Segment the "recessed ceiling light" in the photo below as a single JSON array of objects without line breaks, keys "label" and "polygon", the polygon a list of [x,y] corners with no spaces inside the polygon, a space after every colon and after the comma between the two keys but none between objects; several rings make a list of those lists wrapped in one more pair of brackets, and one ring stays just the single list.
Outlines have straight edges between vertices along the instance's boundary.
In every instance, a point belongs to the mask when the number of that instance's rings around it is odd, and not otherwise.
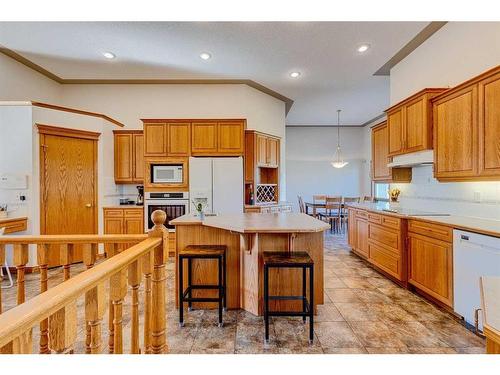
[{"label": "recessed ceiling light", "polygon": [[113,59],[117,56],[114,53],[110,52],[104,52],[103,55],[106,59]]},{"label": "recessed ceiling light", "polygon": [[200,54],[200,58],[204,60],[209,60],[211,58],[211,54],[206,52],[204,52]]},{"label": "recessed ceiling light", "polygon": [[290,75],[292,78],[298,78],[301,74],[300,72],[294,71],[296,72],[291,72]]},{"label": "recessed ceiling light", "polygon": [[370,45],[368,44],[363,44],[361,45],[357,48],[358,53],[359,52],[362,53],[367,51],[370,47]]}]

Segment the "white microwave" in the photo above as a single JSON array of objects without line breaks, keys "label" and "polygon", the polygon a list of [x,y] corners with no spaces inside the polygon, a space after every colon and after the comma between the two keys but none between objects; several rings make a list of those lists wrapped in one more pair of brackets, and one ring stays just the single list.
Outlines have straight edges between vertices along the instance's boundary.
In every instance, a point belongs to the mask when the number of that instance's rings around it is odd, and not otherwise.
[{"label": "white microwave", "polygon": [[183,184],[183,164],[151,164],[151,182],[161,184]]}]

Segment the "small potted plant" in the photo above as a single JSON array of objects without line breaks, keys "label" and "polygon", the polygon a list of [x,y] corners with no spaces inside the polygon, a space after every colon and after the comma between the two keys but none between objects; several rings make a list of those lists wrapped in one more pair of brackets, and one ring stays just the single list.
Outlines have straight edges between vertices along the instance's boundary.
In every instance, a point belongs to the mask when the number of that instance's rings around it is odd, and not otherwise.
[{"label": "small potted plant", "polygon": [[7,206],[6,204],[4,205],[0,205],[0,218],[6,218],[7,216]]},{"label": "small potted plant", "polygon": [[399,203],[398,200],[401,193],[401,191],[397,188],[393,188],[389,190],[390,204],[391,207],[399,207]]},{"label": "small potted plant", "polygon": [[206,199],[200,198],[196,198],[192,200],[192,203],[197,213],[198,214],[195,216],[199,216],[201,220],[204,220],[205,216],[204,209],[205,209],[207,204]]}]

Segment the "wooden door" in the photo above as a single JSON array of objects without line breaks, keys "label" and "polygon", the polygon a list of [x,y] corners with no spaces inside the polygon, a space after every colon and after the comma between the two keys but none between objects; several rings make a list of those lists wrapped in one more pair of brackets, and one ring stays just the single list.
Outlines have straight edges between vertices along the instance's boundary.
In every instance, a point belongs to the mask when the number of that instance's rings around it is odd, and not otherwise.
[{"label": "wooden door", "polygon": [[368,222],[364,220],[361,220],[357,219],[356,222],[356,239],[357,249],[359,253],[363,256],[368,257],[369,250],[368,247]]},{"label": "wooden door", "polygon": [[191,123],[168,123],[168,156],[189,156],[191,151]]},{"label": "wooden door", "polygon": [[144,123],[144,156],[167,156],[167,128],[166,124],[162,123]]},{"label": "wooden door", "polygon": [[409,233],[409,282],[435,298],[451,307],[453,306],[452,253],[452,244],[450,243],[412,233]]},{"label": "wooden door", "polygon": [[414,152],[433,147],[430,142],[430,131],[427,119],[427,96],[425,95],[407,104],[404,111],[404,122],[405,130],[404,128],[405,140],[405,152]]},{"label": "wooden door", "polygon": [[374,181],[389,180],[391,179],[391,168],[387,167],[389,161],[388,152],[388,132],[387,123],[385,122],[377,126],[372,129],[372,178]]},{"label": "wooden door", "polygon": [[448,178],[457,179],[471,177],[477,175],[478,167],[478,138],[477,105],[477,85],[472,85],[441,99],[433,103],[434,143],[435,155],[434,172],[436,178]]},{"label": "wooden door", "polygon": [[243,155],[244,151],[244,123],[240,121],[236,122],[224,122],[218,123],[218,153],[228,155],[232,155],[236,156]]},{"label": "wooden door", "polygon": [[404,139],[405,135],[404,132],[404,128],[403,107],[392,112],[388,113],[387,117],[388,133],[389,155],[396,155],[404,153]]},{"label": "wooden door", "polygon": [[133,140],[134,160],[133,158],[134,166],[133,170],[134,172],[134,181],[138,183],[144,183],[144,135],[139,133],[133,135]]},{"label": "wooden door", "polygon": [[131,183],[134,179],[133,170],[134,166],[133,139],[133,135],[129,133],[114,133],[114,167],[115,183]]},{"label": "wooden door", "polygon": [[278,140],[274,138],[269,138],[267,139],[267,143],[266,154],[267,164],[272,167],[278,167],[279,163],[279,140]]},{"label": "wooden door", "polygon": [[256,137],[256,151],[257,165],[262,166],[267,166],[267,137],[259,134],[257,134]]},{"label": "wooden door", "polygon": [[[76,131],[38,125],[40,136],[40,197],[41,201],[40,214],[40,234],[97,234],[97,140],[100,134],[90,132]],[[50,251],[49,266],[59,265],[59,251]],[[75,246],[74,262],[81,261],[82,257],[80,246]]]},{"label": "wooden door", "polygon": [[479,83],[479,174],[483,176],[496,176],[500,177],[500,73],[497,74],[484,80]]},{"label": "wooden door", "polygon": [[218,149],[217,144],[217,123],[213,122],[206,122],[204,123],[192,123],[191,132],[191,152],[193,156],[197,155],[204,156],[208,156],[216,154]]}]

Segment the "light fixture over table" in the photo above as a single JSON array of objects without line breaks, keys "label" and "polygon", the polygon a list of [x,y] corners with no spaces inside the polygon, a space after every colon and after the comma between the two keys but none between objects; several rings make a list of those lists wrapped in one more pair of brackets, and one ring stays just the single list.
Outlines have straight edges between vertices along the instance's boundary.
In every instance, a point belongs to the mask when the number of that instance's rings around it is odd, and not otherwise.
[{"label": "light fixture over table", "polygon": [[341,109],[337,110],[337,129],[338,137],[337,148],[334,156],[334,160],[330,164],[335,168],[339,169],[344,167],[349,163],[345,161],[344,160],[342,156],[340,142],[340,115]]}]

